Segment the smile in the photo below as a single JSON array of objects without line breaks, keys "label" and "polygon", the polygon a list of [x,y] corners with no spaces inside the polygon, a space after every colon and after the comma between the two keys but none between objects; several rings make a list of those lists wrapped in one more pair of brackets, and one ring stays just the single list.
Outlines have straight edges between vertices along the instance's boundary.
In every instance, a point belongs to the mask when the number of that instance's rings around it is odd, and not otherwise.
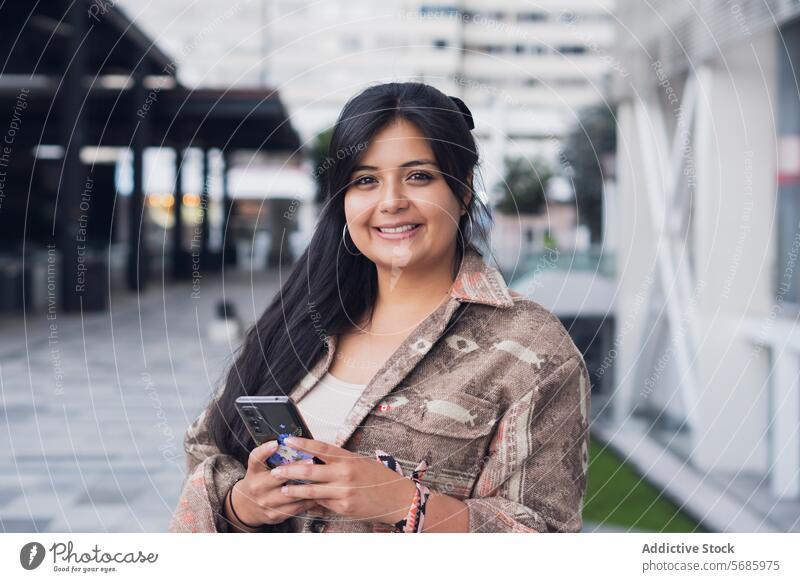
[{"label": "smile", "polygon": [[410,238],[416,235],[422,225],[403,225],[405,226],[394,228],[383,228],[373,227],[379,237],[389,240],[398,240]]}]

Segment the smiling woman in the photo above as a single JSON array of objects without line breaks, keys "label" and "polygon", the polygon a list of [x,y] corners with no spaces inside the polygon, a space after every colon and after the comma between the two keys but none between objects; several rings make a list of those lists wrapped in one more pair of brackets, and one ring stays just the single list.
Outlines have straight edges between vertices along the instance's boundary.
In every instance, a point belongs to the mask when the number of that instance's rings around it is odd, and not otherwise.
[{"label": "smiling woman", "polygon": [[[344,195],[344,207],[348,230],[357,248],[378,267],[378,273],[390,271],[392,267],[402,266],[406,269],[423,269],[438,273],[446,289],[453,282],[448,267],[457,257],[456,251],[459,223],[466,214],[472,198],[471,175],[467,176],[465,183],[459,185],[463,195],[456,197],[436,161],[429,142],[415,124],[402,118],[397,118],[375,135],[361,163],[354,168],[350,184]],[[408,271],[405,281],[434,281],[434,278],[420,278]],[[393,289],[394,297],[407,294],[405,289]]]},{"label": "smiling woman", "polygon": [[[422,83],[389,83],[368,88],[347,103],[334,128],[325,172],[326,202],[310,243],[278,294],[249,332],[222,391],[189,428],[184,439],[189,471],[170,531],[415,531],[579,531],[587,467],[589,384],[584,360],[558,319],[541,306],[510,291],[499,272],[485,261],[477,246],[489,247],[483,225],[487,210],[474,192],[473,181],[478,161],[471,114],[462,102]],[[255,448],[233,402],[242,395],[285,395],[297,403],[311,427],[326,425],[324,440],[297,439],[291,446],[316,456],[322,463],[295,462],[269,472],[264,461],[278,449],[273,440]]]}]

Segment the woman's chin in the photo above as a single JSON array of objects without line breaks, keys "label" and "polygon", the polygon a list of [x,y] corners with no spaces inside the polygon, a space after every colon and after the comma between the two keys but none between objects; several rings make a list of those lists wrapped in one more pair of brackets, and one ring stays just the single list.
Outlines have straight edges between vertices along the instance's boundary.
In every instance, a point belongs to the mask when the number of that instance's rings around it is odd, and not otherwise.
[{"label": "woman's chin", "polygon": [[407,267],[420,260],[420,253],[408,244],[387,244],[378,243],[372,247],[372,251],[373,260],[378,266],[391,269]]}]

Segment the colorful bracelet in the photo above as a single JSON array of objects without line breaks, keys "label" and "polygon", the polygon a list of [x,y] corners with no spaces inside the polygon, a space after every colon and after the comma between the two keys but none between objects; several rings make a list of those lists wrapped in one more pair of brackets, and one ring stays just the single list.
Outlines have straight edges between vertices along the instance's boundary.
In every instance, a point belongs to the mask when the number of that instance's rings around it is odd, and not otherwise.
[{"label": "colorful bracelet", "polygon": [[410,479],[416,485],[416,491],[414,496],[408,513],[405,517],[394,524],[394,532],[399,533],[419,533],[423,531],[425,512],[427,501],[430,495],[430,491],[421,481],[428,467],[428,463],[427,459],[423,459],[409,476],[405,476],[399,463],[390,455],[384,451],[376,450],[375,452],[377,460],[400,475]]}]

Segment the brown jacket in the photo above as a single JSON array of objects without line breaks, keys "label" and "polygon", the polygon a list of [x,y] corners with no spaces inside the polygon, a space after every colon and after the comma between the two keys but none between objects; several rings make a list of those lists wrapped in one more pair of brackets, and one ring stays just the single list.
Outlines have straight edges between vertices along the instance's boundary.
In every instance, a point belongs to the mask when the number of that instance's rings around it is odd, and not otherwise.
[{"label": "brown jacket", "polygon": [[[335,444],[370,457],[377,448],[394,455],[407,475],[428,452],[430,467],[423,481],[433,490],[461,499],[468,507],[471,532],[579,532],[582,526],[581,512],[587,477],[590,394],[587,369],[580,353],[557,318],[540,305],[508,289],[500,273],[475,250],[469,248],[453,286],[450,299],[419,324],[371,380],[347,418]],[[229,530],[220,512],[228,489],[245,474],[245,467],[230,456],[220,453],[205,430],[205,410],[187,430],[184,441],[189,470],[169,531],[213,532]],[[360,532],[388,530],[384,525],[350,520],[322,509],[289,519],[292,531]],[[336,337],[327,336],[327,350],[289,394],[296,401],[313,388],[331,364],[336,347]]]}]

